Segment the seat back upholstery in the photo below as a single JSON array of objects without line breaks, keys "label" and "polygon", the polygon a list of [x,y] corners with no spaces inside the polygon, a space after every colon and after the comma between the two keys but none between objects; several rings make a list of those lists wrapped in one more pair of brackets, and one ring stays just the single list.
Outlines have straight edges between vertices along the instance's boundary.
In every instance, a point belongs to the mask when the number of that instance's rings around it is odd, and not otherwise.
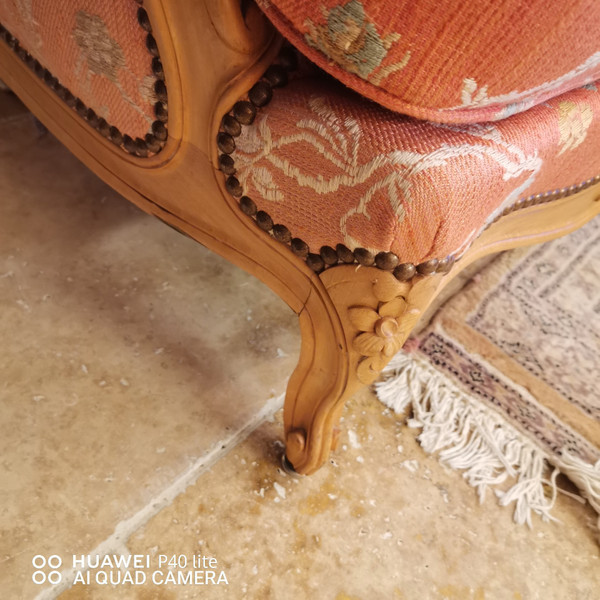
[{"label": "seat back upholstery", "polygon": [[13,36],[24,61],[28,61],[42,78],[47,71],[56,81],[56,87],[82,115],[91,109],[90,117],[104,120],[107,124],[133,140],[152,134],[152,125],[156,121],[157,85],[157,71],[158,49],[148,40],[151,29],[149,21],[140,17],[140,4],[134,0],[122,0],[118,2],[107,0],[62,0],[55,2],[34,0],[26,3],[0,2],[0,23]]}]

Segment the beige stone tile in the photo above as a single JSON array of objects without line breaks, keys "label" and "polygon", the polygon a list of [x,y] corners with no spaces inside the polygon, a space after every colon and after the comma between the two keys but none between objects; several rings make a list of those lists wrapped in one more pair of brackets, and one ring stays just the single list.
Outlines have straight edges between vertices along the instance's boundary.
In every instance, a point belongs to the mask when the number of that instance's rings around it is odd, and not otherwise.
[{"label": "beige stone tile", "polygon": [[331,463],[312,477],[299,479],[288,476],[274,466],[279,451],[279,421],[265,424],[223,459],[127,542],[129,552],[151,556],[152,566],[145,571],[149,578],[154,571],[163,571],[156,581],[164,581],[164,569],[158,569],[159,555],[214,556],[227,577],[228,585],[178,586],[148,582],[138,586],[105,586],[90,584],[78,584],[60,596],[60,600],[111,598],[133,600],[218,599],[289,600],[304,599],[335,600],[406,599],[513,600],[594,599],[600,583],[600,560],[592,529],[594,512],[567,497],[560,497],[554,515],[564,523],[543,523],[535,517],[533,531],[513,523],[510,509],[500,508],[490,494],[481,506],[474,491],[457,474],[442,467],[435,458],[425,456],[416,442],[414,433],[383,408],[367,389],[354,398],[345,414],[341,444]]},{"label": "beige stone tile", "polygon": [[41,136],[32,119],[11,97],[0,93],[0,428],[0,598],[31,598],[39,589],[31,583],[33,555],[87,553],[111,535],[119,522],[132,517],[211,451],[250,422],[269,400],[281,394],[298,357],[299,339],[296,316],[260,282],[130,205],[90,173],[50,135]]}]

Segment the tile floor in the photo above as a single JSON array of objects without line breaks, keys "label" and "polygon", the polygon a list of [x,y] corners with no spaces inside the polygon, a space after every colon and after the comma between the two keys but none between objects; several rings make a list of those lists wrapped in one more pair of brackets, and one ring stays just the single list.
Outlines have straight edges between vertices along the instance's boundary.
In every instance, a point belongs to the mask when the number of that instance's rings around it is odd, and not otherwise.
[{"label": "tile floor", "polygon": [[[292,478],[277,468],[281,447],[281,394],[298,355],[299,339],[295,316],[273,293],[249,276],[130,205],[89,172],[49,135],[41,135],[27,112],[11,95],[0,95],[0,463],[0,598],[14,600],[41,598],[166,600],[188,598],[362,600],[381,599],[554,599],[600,599],[600,559],[591,509],[561,495],[554,514],[562,524],[534,521],[534,530],[513,525],[510,509],[499,508],[491,494],[482,503],[458,475],[422,453],[411,430],[381,406],[367,389],[348,403],[340,448],[326,467],[310,478]],[[73,554],[143,559],[143,568],[122,570],[111,565],[86,571],[72,568]],[[61,562],[56,585],[34,583],[52,572],[39,562],[52,555]],[[175,556],[181,566],[169,571],[168,559]],[[197,585],[185,585],[191,576],[202,578]],[[194,569],[192,562],[205,559],[205,566]],[[104,583],[103,573],[120,584]],[[126,572],[139,583],[125,583]]]}]

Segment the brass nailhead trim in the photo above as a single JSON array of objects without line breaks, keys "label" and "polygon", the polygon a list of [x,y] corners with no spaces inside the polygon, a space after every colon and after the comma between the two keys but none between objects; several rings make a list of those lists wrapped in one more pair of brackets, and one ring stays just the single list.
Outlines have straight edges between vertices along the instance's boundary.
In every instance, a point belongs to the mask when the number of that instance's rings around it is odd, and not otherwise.
[{"label": "brass nailhead trim", "polygon": [[416,272],[416,267],[411,263],[404,263],[399,265],[395,268],[393,273],[396,278],[400,281],[407,281],[411,279],[415,276]]},{"label": "brass nailhead trim", "polygon": [[254,105],[250,102],[246,101],[239,101],[234,105],[233,110],[233,115],[238,122],[243,125],[250,125],[254,121],[256,114],[256,109]]},{"label": "brass nailhead trim", "polygon": [[379,252],[375,257],[375,265],[379,268],[383,270],[393,270],[399,265],[399,260],[397,256],[391,252]]},{"label": "brass nailhead trim", "polygon": [[247,215],[251,217],[255,216],[257,212],[257,207],[255,203],[247,196],[242,196],[239,202],[241,210]]},{"label": "brass nailhead trim", "polygon": [[[235,176],[231,175],[226,181],[226,187],[229,193],[235,197],[239,198],[243,195],[243,191],[240,183]],[[258,214],[257,216],[257,223],[258,221]],[[259,227],[260,225],[262,229],[262,227],[259,222]],[[268,216],[267,213],[263,213]],[[270,227],[266,229],[270,229]],[[271,225],[272,227],[272,220]]]},{"label": "brass nailhead trim", "polygon": [[222,121],[222,126],[225,132],[231,136],[236,137],[240,135],[242,131],[241,124],[233,116],[229,115],[225,115]]},{"label": "brass nailhead trim", "polygon": [[584,190],[595,184],[600,183],[600,175],[582,181],[581,183],[558,189],[536,194],[520,199],[513,204],[505,208],[486,228],[490,227],[502,217],[519,210],[532,206],[546,203],[571,196]]},{"label": "brass nailhead trim", "polygon": [[306,262],[309,267],[313,270],[318,273],[322,271],[325,265],[324,262],[319,254],[309,253],[306,258]]},{"label": "brass nailhead trim", "polygon": [[131,154],[135,154],[136,152],[136,146],[134,141],[128,134],[124,134],[126,135],[123,135],[123,145],[127,151]]},{"label": "brass nailhead trim", "polygon": [[437,267],[436,272],[441,273],[446,273],[450,271],[455,261],[455,257],[451,256],[444,259],[440,260]]},{"label": "brass nailhead trim", "polygon": [[114,143],[115,145],[120,146],[123,142],[123,136],[120,131],[116,127],[112,126],[111,126],[109,132],[109,137],[110,141]]},{"label": "brass nailhead trim", "polygon": [[95,112],[92,108],[89,108],[86,113],[85,117],[92,127],[96,128],[98,124],[99,120],[99,119]]},{"label": "brass nailhead trim", "polygon": [[[97,126],[96,126],[98,130],[104,137],[108,137],[110,133],[110,127],[106,120],[105,119],[101,117],[98,121]],[[156,151],[160,150],[160,147],[156,150]]]},{"label": "brass nailhead trim", "polygon": [[234,164],[233,158],[228,154],[221,154],[219,157],[219,167],[221,171],[227,175],[232,175],[236,170]]},{"label": "brass nailhead trim", "polygon": [[148,155],[148,148],[145,140],[140,138],[136,138],[135,141],[135,152],[137,156],[143,157],[147,157]]},{"label": "brass nailhead trim", "polygon": [[65,101],[67,105],[71,108],[75,108],[76,100],[74,96],[69,90],[65,90]]},{"label": "brass nailhead trim", "polygon": [[287,244],[291,243],[292,236],[290,231],[284,225],[280,224],[275,224],[273,227],[273,235],[275,239],[282,243]]},{"label": "brass nailhead trim", "polygon": [[288,74],[285,68],[280,65],[271,65],[267,70],[263,76],[271,86],[276,88],[285,86],[288,81]]},{"label": "brass nailhead trim", "polygon": [[281,224],[275,224],[268,213],[258,209],[254,201],[243,193],[243,189],[235,174],[235,161],[231,155],[236,149],[235,137],[241,134],[243,125],[250,125],[256,117],[257,109],[266,105],[272,98],[274,88],[285,86],[288,80],[288,72],[297,68],[297,56],[294,50],[286,48],[280,53],[279,64],[271,65],[265,72],[262,78],[248,91],[248,100],[241,100],[235,103],[230,113],[224,116],[221,123],[221,130],[217,135],[217,145],[221,153],[218,159],[220,170],[227,176],[225,184],[227,191],[234,197],[239,199],[239,205],[242,212],[251,217],[262,230],[269,232],[278,241],[289,246],[293,253],[305,260],[308,266],[317,273],[341,263],[346,264],[358,263],[363,266],[375,266],[383,270],[392,271],[397,280],[406,281],[418,274],[431,274],[435,272],[448,272],[454,262],[454,257],[447,257],[440,261],[433,259],[416,266],[411,263],[399,264],[398,256],[391,252],[381,252],[376,255],[364,248],[357,248],[352,251],[343,244],[337,244],[336,248],[329,246],[320,247],[319,253],[311,253],[308,245],[299,238],[294,238],[288,228]]},{"label": "brass nailhead trim", "polygon": [[266,105],[272,98],[273,93],[272,88],[270,84],[264,81],[259,81],[252,87],[248,93],[249,99],[255,107],[262,107]]},{"label": "brass nailhead trim", "polygon": [[334,265],[338,263],[338,256],[336,250],[329,246],[323,246],[320,250],[320,256],[325,264],[330,266]]},{"label": "brass nailhead trim", "polygon": [[158,48],[155,39],[153,35],[149,33],[146,37],[146,45],[147,49],[152,56],[157,57],[158,57]]},{"label": "brass nailhead trim", "polygon": [[77,97],[75,104],[75,109],[76,111],[80,116],[85,118],[87,111],[86,105],[78,98]]},{"label": "brass nailhead trim", "polygon": [[265,211],[259,210],[256,214],[256,222],[259,227],[265,231],[270,231],[273,227],[274,224],[270,216]]},{"label": "brass nailhead trim", "polygon": [[161,141],[157,139],[157,137],[152,134],[146,134],[145,141],[149,151],[155,153],[159,152],[162,147]]},{"label": "brass nailhead trim", "polygon": [[422,275],[427,275],[435,273],[439,263],[439,259],[432,259],[419,264],[416,268],[417,272]]},{"label": "brass nailhead trim", "polygon": [[36,59],[20,45],[18,40],[0,23],[0,36],[24,63],[57,94],[59,98],[74,110],[104,137],[130,154],[142,157],[146,157],[151,153],[155,154],[162,150],[168,136],[166,126],[168,116],[167,101],[167,93],[162,64],[160,60],[156,42],[152,34],[151,24],[146,10],[142,6],[144,0],[135,0],[140,6],[137,12],[137,19],[140,26],[147,33],[146,40],[146,46],[152,57],[151,69],[156,78],[155,91],[159,102],[155,103],[154,110],[156,119],[152,125],[153,134],[147,134],[144,139],[140,138],[133,139],[114,126],[109,125],[105,119],[98,116],[92,108],[86,106],[81,99],[75,97],[68,89],[61,85],[57,78]]},{"label": "brass nailhead trim", "polygon": [[375,260],[373,254],[369,251],[363,248],[357,248],[353,251],[357,262],[363,266],[370,266],[374,265]]},{"label": "brass nailhead trim", "polygon": [[138,10],[137,16],[139,25],[146,31],[150,34],[152,31],[151,25],[146,11],[144,8],[140,7]]},{"label": "brass nailhead trim", "polygon": [[165,124],[161,121],[153,121],[152,128],[152,133],[156,139],[162,142],[166,141],[168,134]]},{"label": "brass nailhead trim", "polygon": [[[276,240],[290,246],[293,253],[306,261],[307,265],[317,273],[341,263],[352,264],[356,262],[362,266],[374,266],[383,270],[391,271],[398,281],[408,281],[417,275],[424,276],[449,273],[457,259],[452,254],[441,259],[434,258],[415,265],[411,263],[400,263],[397,255],[391,252],[380,252],[375,255],[365,248],[357,248],[352,251],[343,244],[337,244],[335,249],[330,246],[321,247],[318,254],[310,252],[309,246],[299,238],[293,238],[291,233],[283,224],[275,224],[266,211],[258,210],[253,200],[244,194],[239,180],[233,176],[236,170],[232,154],[236,147],[234,137],[241,135],[242,125],[250,125],[256,117],[257,109],[266,105],[272,98],[274,88],[285,86],[288,80],[288,72],[297,68],[298,59],[294,50],[287,47],[281,51],[278,59],[279,63],[270,66],[265,72],[261,80],[252,87],[248,94],[249,101],[243,100],[236,102],[231,113],[224,116],[222,122],[222,129],[217,136],[217,144],[222,153],[219,157],[219,167],[227,177],[226,187],[230,194],[239,199],[240,210],[255,220],[258,226],[265,231],[270,232]],[[596,183],[600,183],[600,174],[579,184],[553,191],[534,195],[521,199],[503,211],[494,221],[498,220],[502,216],[529,206],[548,202],[577,193]]]},{"label": "brass nailhead trim", "polygon": [[336,244],[336,252],[340,261],[344,263],[350,264],[354,263],[354,255],[352,251],[343,244]]},{"label": "brass nailhead trim", "polygon": [[227,154],[231,154],[235,149],[235,142],[232,136],[228,134],[223,132],[219,132],[217,139],[217,143],[218,147],[223,153]]},{"label": "brass nailhead trim", "polygon": [[291,248],[294,253],[300,257],[304,258],[308,255],[309,249],[308,245],[304,241],[299,238],[293,238],[291,241]]},{"label": "brass nailhead trim", "polygon": [[162,102],[166,104],[167,100],[167,91],[165,82],[161,79],[156,79],[154,86],[154,91],[158,101]]},{"label": "brass nailhead trim", "polygon": [[159,121],[163,122],[167,122],[168,115],[168,111],[166,103],[158,101],[154,106],[155,115]]},{"label": "brass nailhead trim", "polygon": [[162,63],[159,57],[155,57],[152,59],[152,63],[151,67],[153,72],[156,77],[160,79],[164,79],[164,72]]}]

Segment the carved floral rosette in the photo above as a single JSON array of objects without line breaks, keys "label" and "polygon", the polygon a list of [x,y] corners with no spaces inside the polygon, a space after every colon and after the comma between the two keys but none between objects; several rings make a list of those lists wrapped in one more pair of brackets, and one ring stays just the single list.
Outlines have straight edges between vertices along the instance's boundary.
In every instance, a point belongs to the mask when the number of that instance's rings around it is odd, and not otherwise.
[{"label": "carved floral rosette", "polygon": [[378,303],[376,308],[368,306],[353,306],[348,309],[349,320],[358,332],[353,341],[353,347],[361,356],[357,369],[357,378],[364,384],[372,383],[388,362],[402,347],[421,312],[420,308],[411,303],[411,290],[413,286],[410,282],[400,283],[392,278],[380,277],[373,284],[373,293]]}]

